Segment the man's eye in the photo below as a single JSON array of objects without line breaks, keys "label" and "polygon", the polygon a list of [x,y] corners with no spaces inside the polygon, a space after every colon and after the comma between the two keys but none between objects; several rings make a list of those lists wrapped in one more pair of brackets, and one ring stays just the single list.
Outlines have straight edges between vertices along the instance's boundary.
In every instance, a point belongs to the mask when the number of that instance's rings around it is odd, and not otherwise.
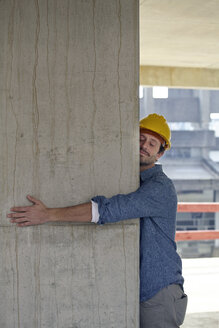
[{"label": "man's eye", "polygon": [[150,146],[153,147],[156,145],[151,143],[150,142]]}]

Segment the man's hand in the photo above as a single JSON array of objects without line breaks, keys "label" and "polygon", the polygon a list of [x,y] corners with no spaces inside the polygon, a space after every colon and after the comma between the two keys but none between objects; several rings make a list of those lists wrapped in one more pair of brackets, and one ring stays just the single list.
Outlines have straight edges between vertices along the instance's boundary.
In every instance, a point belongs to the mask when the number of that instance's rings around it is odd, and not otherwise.
[{"label": "man's hand", "polygon": [[14,207],[10,209],[13,213],[8,214],[6,217],[11,218],[11,222],[16,224],[17,226],[21,227],[35,225],[42,224],[48,221],[49,221],[49,209],[40,201],[29,195],[28,194],[27,198],[29,201],[33,203],[34,204],[30,206],[20,207]]}]

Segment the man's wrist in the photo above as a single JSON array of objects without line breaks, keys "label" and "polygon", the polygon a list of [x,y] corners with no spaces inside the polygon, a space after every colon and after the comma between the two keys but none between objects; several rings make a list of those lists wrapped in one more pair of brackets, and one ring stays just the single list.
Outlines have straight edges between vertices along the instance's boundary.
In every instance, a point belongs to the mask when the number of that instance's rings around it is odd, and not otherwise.
[{"label": "man's wrist", "polygon": [[58,221],[57,214],[56,216],[57,212],[56,214],[57,210],[54,208],[47,208],[47,218],[46,222],[54,222]]}]

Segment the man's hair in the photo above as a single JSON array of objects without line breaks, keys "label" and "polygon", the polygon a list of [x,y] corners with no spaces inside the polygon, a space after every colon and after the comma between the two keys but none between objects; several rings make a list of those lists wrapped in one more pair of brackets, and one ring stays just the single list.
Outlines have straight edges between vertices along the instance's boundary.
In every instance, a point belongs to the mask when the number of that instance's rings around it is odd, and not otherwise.
[{"label": "man's hair", "polygon": [[160,148],[158,153],[161,153],[165,151],[165,148],[161,143]]}]

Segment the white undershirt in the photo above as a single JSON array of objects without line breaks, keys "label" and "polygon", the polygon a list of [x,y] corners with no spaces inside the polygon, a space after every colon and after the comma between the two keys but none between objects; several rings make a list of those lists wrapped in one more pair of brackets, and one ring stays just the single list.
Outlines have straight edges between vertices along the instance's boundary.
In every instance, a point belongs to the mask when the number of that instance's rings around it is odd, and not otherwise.
[{"label": "white undershirt", "polygon": [[100,214],[99,216],[98,204],[95,202],[91,200],[92,206],[92,218],[91,222],[96,223],[100,220],[99,219]]}]

